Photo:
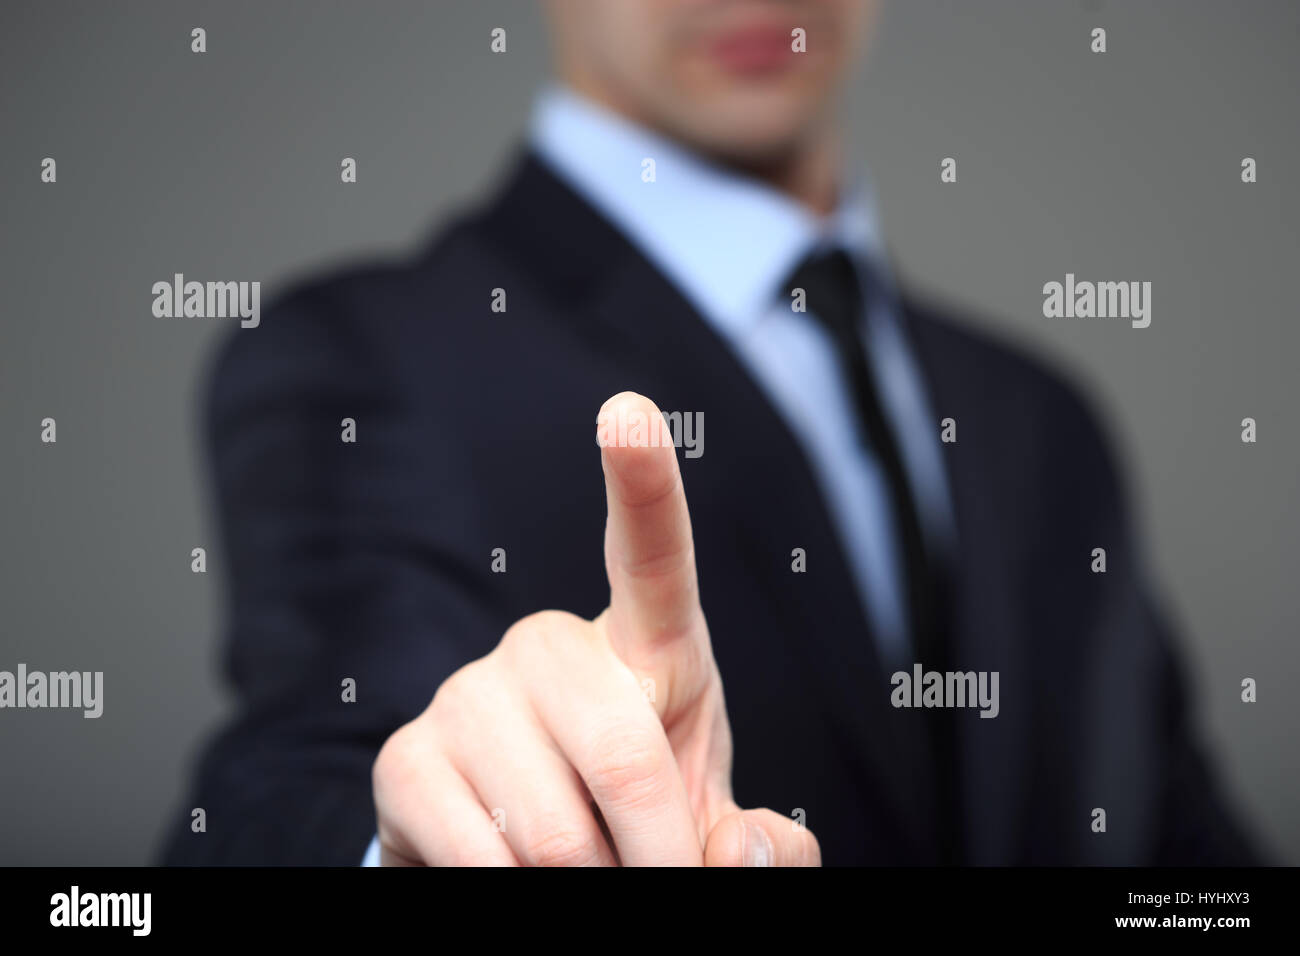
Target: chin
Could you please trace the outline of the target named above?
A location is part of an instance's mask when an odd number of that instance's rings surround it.
[[[792,107],[768,104],[756,107],[750,102],[694,114],[683,130],[681,138],[700,151],[730,162],[758,165],[779,160],[798,148],[805,139],[816,114],[816,108],[811,106]]]

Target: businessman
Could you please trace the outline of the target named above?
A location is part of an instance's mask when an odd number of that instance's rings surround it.
[[[206,420],[230,582],[228,666],[242,709],[205,751],[191,805],[206,808],[205,833],[179,813],[168,862],[410,865],[1221,864],[1255,860],[1197,740],[1195,709],[1151,585],[1113,457],[1090,409],[1053,370],[921,303],[894,282],[874,212],[871,186],[841,147],[837,102],[874,22],[869,0],[554,0],[547,5],[557,72],[498,191],[407,262],[361,267],[300,285],[222,350],[212,374]],[[661,419],[706,423],[689,455],[646,426]]]

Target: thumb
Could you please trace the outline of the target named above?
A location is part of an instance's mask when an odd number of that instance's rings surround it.
[[[707,866],[821,866],[820,848],[816,837],[801,823],[767,809],[737,810],[720,818],[707,836],[704,859]]]

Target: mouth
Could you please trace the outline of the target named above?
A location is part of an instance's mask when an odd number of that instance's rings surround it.
[[[804,55],[793,51],[792,25],[765,23],[740,26],[724,30],[711,39],[706,45],[708,55],[717,65],[730,72],[747,75],[768,74],[791,68],[796,64],[796,57]]]

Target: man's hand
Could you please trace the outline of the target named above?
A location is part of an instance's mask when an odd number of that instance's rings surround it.
[[[391,735],[374,764],[373,779],[382,861],[390,865],[818,865],[818,842],[808,830],[769,810],[740,811],[731,795],[731,739],[721,683],[699,599],[689,512],[672,444],[618,446],[618,422],[659,420],[660,412],[650,400],[629,391],[607,400],[598,419],[608,506],[605,551],[611,605],[592,622],[561,611],[542,611],[514,623],[491,653],[457,671],[440,686],[426,712]]]

